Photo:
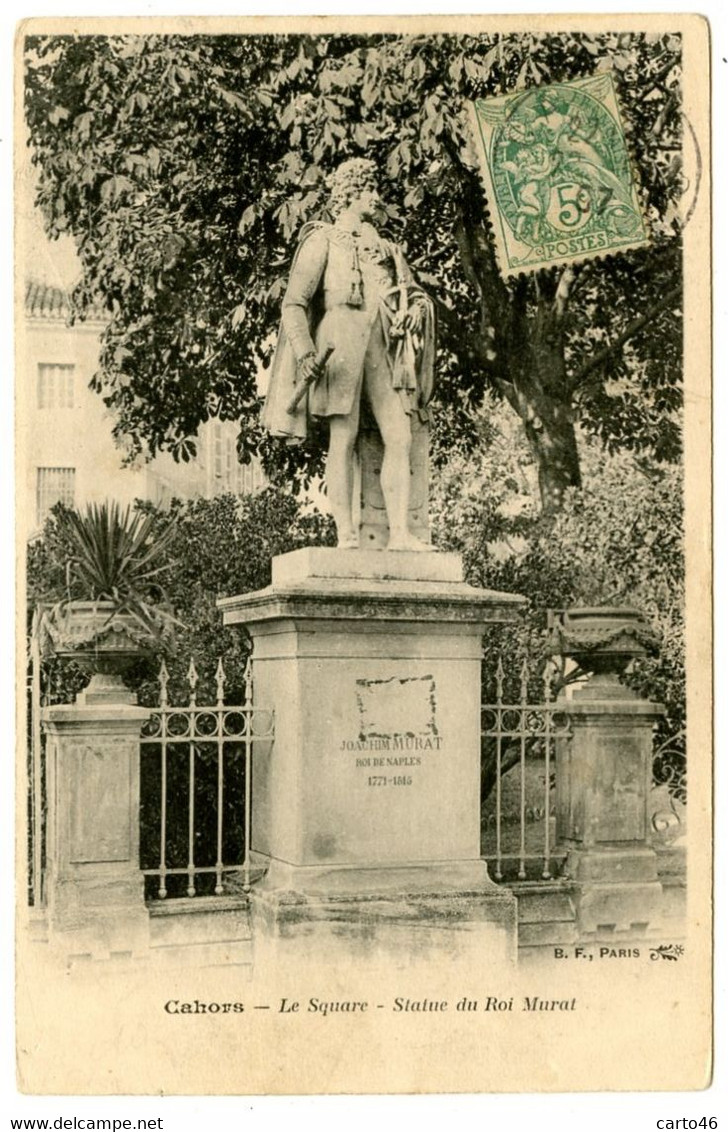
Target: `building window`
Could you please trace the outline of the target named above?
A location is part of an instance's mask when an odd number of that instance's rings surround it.
[[[36,504],[37,526],[43,525],[51,509],[56,503],[60,502],[68,506],[73,506],[75,495],[75,468],[69,467],[38,467],[37,472],[37,483]]]
[[[264,479],[261,467],[257,460],[253,459],[248,465],[241,466],[241,481],[239,490],[245,494],[252,494],[260,490],[264,483]]]
[[[223,446],[222,427],[220,422],[215,421],[213,429],[213,473],[215,480],[221,480],[223,471]]]
[[[236,449],[236,435],[231,427],[225,428],[221,422],[215,422],[213,433],[213,472],[216,483],[216,491],[220,493],[235,490],[238,465]]]
[[[237,429],[233,422],[221,422],[215,421],[211,436],[212,462],[214,480],[213,489],[214,493],[232,492],[238,494],[251,494],[261,489],[266,483],[259,461],[255,458],[248,464],[243,464],[239,461],[237,451]]]
[[[39,363],[37,377],[37,405],[39,409],[53,409],[74,408],[74,402],[75,366],[71,364],[53,364]]]

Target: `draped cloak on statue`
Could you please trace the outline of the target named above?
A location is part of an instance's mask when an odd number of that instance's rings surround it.
[[[435,342],[434,304],[414,280],[399,246],[381,238],[371,224],[361,223],[356,230],[340,225],[314,222],[305,226],[294,258],[282,307],[282,318],[262,420],[271,433],[298,443],[306,437],[308,418],[349,414],[361,395],[366,352],[379,342],[389,367],[393,388],[399,393],[406,412],[427,420],[426,407],[433,390]],[[311,387],[292,415],[286,410],[296,390],[297,362],[312,350],[321,355],[327,347],[334,347],[323,374]],[[418,306],[420,317],[418,330],[392,333],[393,322]]]

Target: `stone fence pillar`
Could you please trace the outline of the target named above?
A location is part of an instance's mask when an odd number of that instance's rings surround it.
[[[557,842],[568,851],[565,873],[576,883],[578,926],[581,939],[645,934],[659,925],[663,892],[657,875],[657,857],[649,839],[649,799],[652,777],[653,730],[664,711],[663,706],[645,701],[618,680],[630,660],[655,648],[655,638],[639,611],[628,609],[582,609],[567,610],[553,647],[574,658],[591,677],[564,704],[571,717],[571,738],[559,743],[556,767]]]
[[[139,740],[142,726],[150,710],[138,707],[119,677],[107,670],[94,676],[88,688],[77,697],[76,703],[45,708],[42,719],[47,745],[47,863],[45,884],[49,937],[53,949],[63,961],[122,958],[147,952],[149,944],[149,917],[144,901],[144,880],[139,865]]]

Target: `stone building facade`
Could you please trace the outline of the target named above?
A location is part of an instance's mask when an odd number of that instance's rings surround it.
[[[236,422],[207,421],[198,434],[198,456],[187,464],[177,463],[166,453],[150,461],[124,465],[125,454],[112,437],[113,419],[99,395],[88,387],[98,364],[100,335],[105,323],[101,312],[74,326],[68,324],[69,302],[62,288],[30,280],[25,285],[25,304],[18,380],[19,424],[18,447],[25,481],[18,484],[19,501],[23,502],[27,537],[38,535],[52,506],[59,501],[77,506],[111,497],[126,505],[138,497],[163,505],[173,498],[209,498],[226,492],[251,493],[265,484],[259,464],[241,465],[236,458]]]

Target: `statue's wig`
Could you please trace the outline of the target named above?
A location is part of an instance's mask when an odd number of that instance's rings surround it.
[[[329,207],[331,214],[335,217],[345,210],[364,190],[377,190],[377,171],[375,163],[371,159],[361,158],[352,158],[342,163],[327,177],[327,184],[330,190]]]

